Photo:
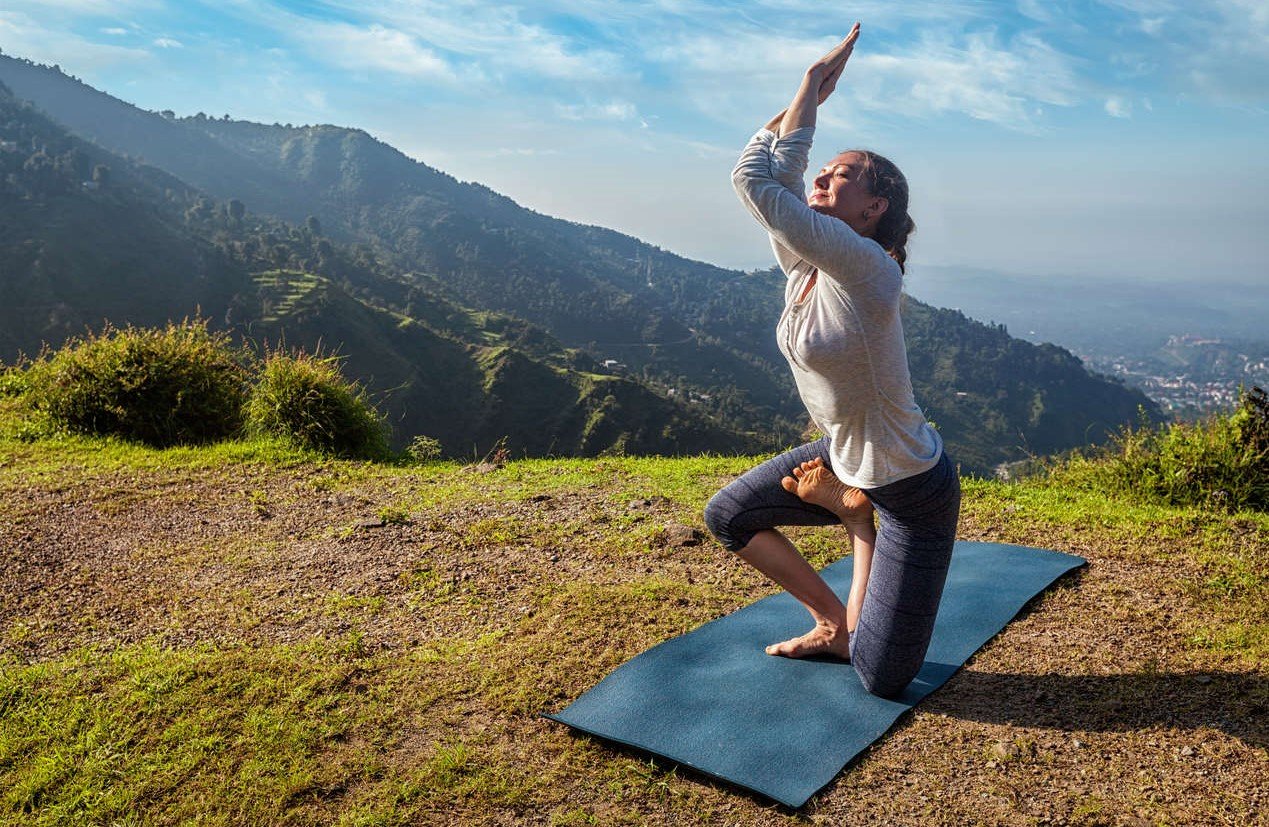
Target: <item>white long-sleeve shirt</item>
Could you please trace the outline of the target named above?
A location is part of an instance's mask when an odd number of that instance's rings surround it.
[[[861,488],[875,488],[924,472],[936,464],[943,448],[941,439],[914,401],[899,311],[903,272],[877,242],[859,235],[842,220],[813,211],[805,201],[804,180],[814,128],[806,126],[781,137],[766,129],[760,130],[744,149],[733,173],[733,183],[742,202],[769,233],[778,263],[787,276],[784,308],[777,326],[778,346],[789,362],[801,398],[817,427],[831,439],[831,470],[846,483]],[[814,272],[820,273],[809,295],[799,301]]]

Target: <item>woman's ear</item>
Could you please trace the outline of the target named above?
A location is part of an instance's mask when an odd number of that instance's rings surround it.
[[[886,198],[878,196],[871,201],[868,206],[869,212],[879,220],[883,216],[887,209],[890,201]]]

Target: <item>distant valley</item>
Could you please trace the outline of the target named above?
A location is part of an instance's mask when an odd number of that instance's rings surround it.
[[[973,268],[916,264],[906,286],[915,297],[936,305],[958,308],[972,317],[1004,324],[1012,335],[1033,342],[1053,342],[1078,355],[1093,370],[1116,377],[1144,391],[1171,416],[1186,418],[1231,407],[1240,386],[1269,385],[1269,273],[1260,289],[1233,283],[1176,283],[1143,285],[1134,281],[1114,278],[1026,276]]]

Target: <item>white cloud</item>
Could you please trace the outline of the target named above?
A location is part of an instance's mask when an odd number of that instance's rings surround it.
[[[592,46],[583,46],[559,33],[523,21],[518,9],[506,5],[481,2],[439,2],[433,0],[387,0],[371,5],[333,0],[326,5],[340,9],[347,17],[361,21],[341,25],[345,31],[392,31],[410,40],[420,48],[424,44],[442,52],[461,57],[463,64],[474,72],[473,80],[537,77],[574,82],[610,78],[622,73],[621,61],[615,53]],[[270,13],[279,32],[301,32],[312,26],[329,26],[275,10]]]
[[[154,45],[164,49],[175,48],[183,48],[184,44],[181,42],[175,39],[167,37],[160,37],[153,41]]]
[[[119,27],[102,28],[102,32],[106,34],[118,36],[127,34],[129,30]]]
[[[556,155],[561,154],[559,150],[544,148],[518,147],[500,147],[483,153],[488,157],[530,157]]]
[[[125,10],[132,12],[154,8],[161,4],[160,0],[6,0],[5,6],[11,9],[28,8],[42,12],[46,12],[51,9],[78,15],[116,15]]]
[[[6,53],[44,63],[61,65],[71,72],[80,73],[118,64],[148,62],[153,58],[145,50],[109,44],[95,43],[65,30],[62,26],[47,28],[25,13],[11,11],[0,11],[0,40]]]
[[[957,42],[946,36],[926,35],[916,47],[904,53],[867,59],[862,64],[882,75],[881,86],[888,94],[868,102],[875,107],[887,105],[914,116],[958,113],[1013,129],[1032,131],[1038,126],[1034,114],[1042,105],[1069,106],[1078,102],[1080,85],[1070,58],[1033,35],[1021,35],[1008,44],[1000,44],[992,33],[974,33]]]
[[[557,104],[556,109],[558,115],[569,120],[589,120],[622,121],[635,120],[638,116],[638,112],[634,104],[626,101],[611,101],[601,104]]]
[[[1028,18],[1041,22],[1052,22],[1055,18],[1055,9],[1050,5],[1040,0],[1018,0],[1017,8],[1019,13]]]
[[[1180,91],[1199,94],[1217,104],[1269,104],[1269,4],[1261,0],[1211,0],[1198,4],[1183,4],[1176,0],[1101,0],[1102,4],[1128,15],[1161,53],[1159,62],[1169,69],[1171,84]],[[1172,19],[1183,21],[1184,25],[1168,26]]]
[[[1123,98],[1119,96],[1112,96],[1107,98],[1104,104],[1105,111],[1113,117],[1120,118],[1129,118],[1131,115],[1131,104]]]
[[[927,32],[908,48],[887,52],[862,50],[852,57],[837,93],[864,111],[920,117],[957,113],[1012,129],[1035,131],[1037,105],[1069,106],[1079,101],[1081,85],[1072,58],[1033,35],[1021,35],[1001,44],[992,32],[979,32],[957,37],[944,33]],[[703,111],[733,120],[732,110],[764,98],[785,103],[808,65],[834,45],[831,40],[810,41],[753,31],[697,34],[649,53],[652,59],[675,66],[684,87]]]
[[[327,98],[323,90],[319,89],[309,89],[302,92],[302,98],[312,110],[325,111],[329,110]]]
[[[365,27],[343,23],[320,23],[308,22],[295,32],[297,38],[305,42],[317,56],[348,68],[381,70],[409,76],[450,81],[455,79],[454,71],[443,58],[421,44],[408,33],[376,24]]]

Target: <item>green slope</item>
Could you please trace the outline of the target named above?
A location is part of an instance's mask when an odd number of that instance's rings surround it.
[[[468,455],[504,440],[514,455],[616,451],[626,446],[649,454],[738,449],[741,438],[706,415],[664,398],[632,377],[603,379],[627,405],[623,411],[605,411],[606,394],[595,395],[594,363],[521,320],[486,311],[474,312],[412,287],[368,252],[333,243],[311,230],[248,216],[232,204],[218,205],[165,174],[111,154],[74,136],[0,87],[0,256],[0,359],[7,362],[106,323],[154,325],[201,313],[217,327],[232,327],[254,342],[332,349],[344,354],[347,373],[363,382],[388,413],[398,446],[420,433],[439,438],[452,455]],[[251,271],[263,262],[296,258],[339,276],[356,295],[326,277],[281,269]],[[496,371],[482,357],[490,349],[507,354]],[[96,174],[96,189],[82,185]]]
[[[0,360],[12,361],[21,351],[33,356],[44,342],[59,343],[68,335],[83,333],[86,327],[100,328],[104,320],[155,324],[200,312],[213,318],[222,315],[235,294],[249,284],[245,273],[211,244],[183,226],[178,206],[188,187],[156,170],[141,169],[65,132],[40,113],[21,103],[0,83],[0,256]],[[84,186],[100,167],[95,190]]]

